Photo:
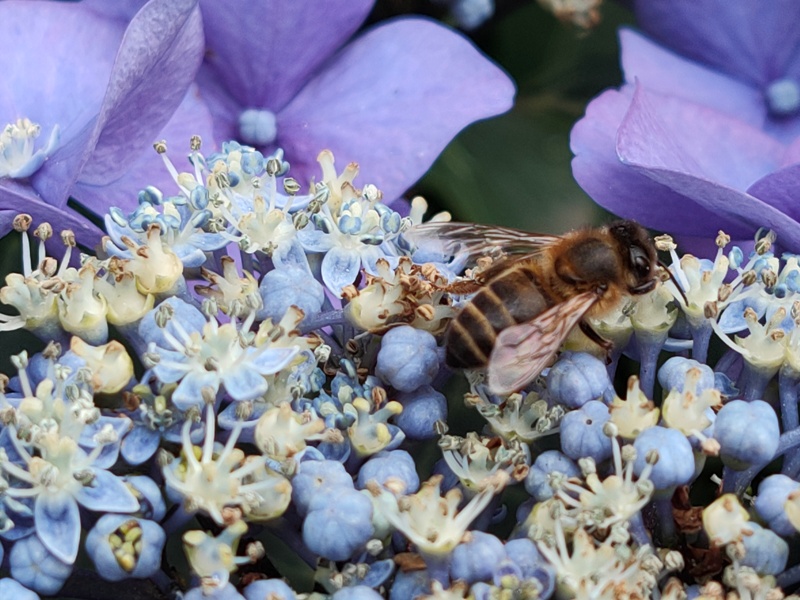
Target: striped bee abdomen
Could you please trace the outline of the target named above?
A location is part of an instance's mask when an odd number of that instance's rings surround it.
[[[510,326],[529,321],[546,310],[550,304],[538,288],[536,273],[529,264],[519,263],[510,266],[491,279],[487,283],[462,309],[450,324],[446,338],[446,361],[449,366],[463,369],[478,368],[486,365],[499,332]]]

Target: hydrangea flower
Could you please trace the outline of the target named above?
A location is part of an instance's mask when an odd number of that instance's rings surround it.
[[[197,81],[213,115],[217,140],[236,139],[270,154],[277,146],[283,148],[300,182],[317,174],[314,159],[325,148],[344,161],[357,161],[366,180],[377,185],[388,199],[395,199],[423,174],[455,133],[474,121],[504,112],[511,106],[515,88],[506,75],[474,49],[461,35],[424,18],[405,18],[382,24],[346,44],[372,9],[374,0],[332,0],[321,5],[313,0],[237,0],[220,4],[214,0],[201,0],[208,51]]]
[[[749,240],[762,225],[776,231],[784,248],[800,250],[800,230],[795,203],[798,175],[797,137],[800,132],[800,54],[797,28],[790,25],[800,18],[800,7],[790,1],[763,3],[730,3],[720,0],[671,6],[648,0],[635,2],[636,14],[644,30],[667,47],[629,29],[620,31],[621,59],[625,79],[621,89],[605,91],[588,105],[586,115],[572,130],[573,174],[581,185],[598,203],[615,213],[677,235],[680,242],[698,247],[699,238],[709,239],[722,227],[735,241]]]
[[[188,138],[187,130],[207,136],[208,112],[189,89],[202,56],[202,27],[195,0],[152,0],[128,23],[108,18],[81,4],[14,1],[0,3],[0,66],[5,78],[4,92],[0,96],[0,231],[5,233],[21,205],[38,220],[56,218],[62,227],[71,227],[82,244],[91,247],[100,239],[100,231],[67,204],[70,197],[95,214],[103,214],[109,203],[130,207],[141,184],[140,173],[151,172],[156,158],[149,147],[159,134]],[[80,56],[80,60],[62,60],[66,56]]]

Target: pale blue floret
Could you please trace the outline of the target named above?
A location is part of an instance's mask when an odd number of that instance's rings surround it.
[[[613,397],[613,388],[605,364],[599,359],[587,353],[564,352],[550,370],[547,376],[547,383],[548,397],[552,402],[566,406],[571,409],[579,408],[591,400],[599,400],[610,401]]]
[[[780,433],[780,428],[775,410],[767,403],[761,400],[750,401],[734,400],[724,405],[717,415],[714,430],[714,438],[720,443],[720,458],[726,466],[738,471],[742,471],[752,466],[762,466],[767,464],[774,456],[778,448]]]
[[[303,523],[302,534],[305,545],[313,552],[325,558],[338,561],[348,559],[364,547],[373,534],[372,518],[373,508],[371,501],[364,493],[338,486],[333,492],[318,496],[311,501],[308,513]]]
[[[413,459],[409,453],[404,450],[381,451],[369,459],[359,470],[356,484],[359,489],[365,489],[370,481],[374,481],[379,485],[383,486],[390,478],[403,484],[403,494],[413,494],[419,490],[420,482]]]
[[[526,490],[538,503],[553,497],[554,492],[549,483],[550,474],[560,473],[566,477],[580,477],[580,470],[574,461],[558,450],[548,450],[537,456],[526,476],[524,483]]]
[[[789,553],[789,547],[788,543],[771,530],[763,528],[755,522],[749,522],[748,527],[753,531],[752,535],[743,536],[742,540],[745,550],[745,555],[741,563],[752,568],[761,575],[778,575],[786,569]]]
[[[796,534],[796,530],[787,517],[785,507],[789,495],[793,493],[800,493],[800,483],[783,474],[775,474],[767,477],[760,483],[754,505],[757,514],[776,534],[783,536],[791,536]]]
[[[358,585],[356,586],[346,587],[337,591],[331,596],[331,600],[382,600],[383,596],[368,586],[362,585]]]
[[[108,536],[133,519],[129,515],[103,515],[88,533],[85,545],[87,552],[92,560],[99,575],[109,581],[119,581],[129,578],[147,578],[156,573],[161,567],[161,556],[166,540],[166,535],[160,525],[152,521],[144,519],[135,519],[136,526],[141,530],[140,548],[135,565],[131,571],[121,568],[115,553],[116,547],[112,546]]]
[[[435,425],[437,421],[446,422],[448,413],[446,396],[429,385],[423,385],[409,392],[400,392],[394,397],[403,407],[403,411],[394,418],[395,423],[405,434],[409,439],[416,440],[432,439],[437,436]]]
[[[561,447],[565,455],[574,460],[586,457],[590,457],[599,463],[611,457],[612,453],[612,446],[610,438],[603,431],[604,425],[609,419],[608,407],[600,401],[592,400],[585,403],[581,408],[567,413],[561,422],[560,431]]]
[[[300,463],[297,473],[292,480],[292,501],[300,514],[304,515],[308,512],[310,504],[314,498],[328,494],[341,487],[351,490],[355,490],[351,476],[340,462],[331,460],[305,460]]]
[[[648,478],[653,484],[657,492],[663,492],[671,496],[676,486],[688,484],[694,474],[695,468],[694,456],[689,441],[680,431],[659,426],[655,426],[646,429],[634,440],[634,447],[636,451],[636,459],[634,463],[634,471],[637,476],[641,475],[649,467],[648,460],[648,452],[658,451],[658,461],[653,465]]]
[[[277,138],[277,124],[275,114],[268,110],[264,109],[248,109],[239,114],[239,130],[240,138],[244,143],[256,146],[265,146],[270,144]]]
[[[450,568],[451,580],[461,579],[470,584],[480,581],[487,581],[491,579],[497,563],[506,557],[504,545],[496,536],[479,531],[472,531],[468,542],[459,544],[452,552]]]
[[[324,288],[306,268],[290,264],[270,271],[263,277],[259,285],[259,291],[262,301],[262,306],[256,313],[256,318],[260,320],[270,318],[274,323],[278,323],[292,304],[303,310],[306,320],[320,312],[325,299]]]
[[[715,375],[713,369],[707,365],[699,362],[695,360],[677,356],[673,356],[666,361],[659,370],[658,376],[658,380],[665,394],[674,389],[683,393],[689,369],[695,368],[701,370],[701,377],[692,393],[699,394],[704,390],[713,389],[715,386]]]
[[[800,86],[794,79],[788,78],[784,78],[773,81],[768,84],[764,93],[767,106],[771,114],[776,117],[787,117],[794,116],[800,109]]]
[[[426,331],[403,325],[392,329],[385,334],[381,342],[381,347],[378,354],[375,372],[378,377],[399,391],[406,392],[412,392],[422,386],[431,384],[439,371],[439,355],[436,339]]]
[[[293,590],[281,579],[267,579],[252,582],[243,589],[245,600],[262,600],[266,598],[273,598],[276,600],[296,600],[296,596]]]
[[[28,588],[38,593],[47,595],[56,593],[62,586],[72,571],[72,564],[61,561],[52,554],[35,535],[16,541],[10,552],[9,562],[13,579]]]
[[[5,598],[14,598],[14,600],[40,600],[39,596],[36,592],[32,591],[13,579],[8,577],[0,579],[0,597]]]

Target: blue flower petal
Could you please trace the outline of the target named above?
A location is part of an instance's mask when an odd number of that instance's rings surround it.
[[[235,400],[240,401],[251,400],[266,392],[268,386],[264,377],[256,369],[251,366],[246,364],[238,366],[239,368],[226,369],[222,375],[222,381],[229,396]]]
[[[344,287],[353,283],[359,274],[361,265],[361,255],[355,250],[338,247],[333,247],[325,256],[322,262],[321,271],[323,281],[330,291],[331,291],[337,296],[341,296]]]
[[[219,373],[213,372],[201,372],[193,371],[184,377],[174,392],[172,398],[174,405],[181,410],[186,410],[191,407],[195,406],[199,406],[203,404],[202,390],[206,387],[211,388],[215,394],[218,390],[220,382],[220,377]]]
[[[112,473],[102,469],[93,469],[94,479],[90,485],[82,487],[75,495],[75,499],[84,507],[94,512],[133,512],[139,509],[139,503],[122,480]]]
[[[137,426],[122,440],[121,451],[123,457],[128,464],[135,465],[141,464],[150,458],[157,451],[161,437],[158,432],[152,430],[145,426]]]
[[[35,524],[37,536],[48,551],[61,561],[70,565],[74,563],[78,553],[81,529],[79,509],[75,498],[65,492],[54,494],[40,494],[35,501],[34,512]]]

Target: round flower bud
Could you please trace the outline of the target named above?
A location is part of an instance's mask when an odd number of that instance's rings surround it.
[[[11,578],[8,577],[0,579],[0,597],[5,598],[13,598],[16,600],[39,600],[39,595],[30,590]]]
[[[754,569],[759,575],[777,575],[785,570],[788,559],[789,549],[788,543],[773,531],[763,528],[756,523],[750,522],[749,526],[754,531],[752,535],[743,536],[742,540],[746,553],[741,563]]]
[[[183,596],[183,600],[245,600],[245,597],[240,594],[232,583],[227,582],[225,586],[216,588],[211,591],[199,585],[187,591]]]
[[[714,438],[720,443],[720,458],[726,466],[738,471],[744,470],[752,466],[761,466],[767,464],[774,456],[779,444],[780,430],[777,416],[773,408],[764,401],[758,400],[750,402],[735,400],[724,405],[717,415],[714,428]]]
[[[252,582],[243,589],[245,600],[263,600],[267,598],[271,600],[296,600],[296,596],[294,592],[283,580],[277,579],[266,579]]]
[[[337,591],[331,596],[331,600],[381,600],[384,598],[378,592],[364,585],[356,585],[358,586],[345,587]]]
[[[176,297],[172,296],[166,299],[156,307],[148,312],[141,320],[138,330],[140,337],[147,342],[153,342],[160,347],[168,349],[173,348],[164,335],[165,330],[178,339],[182,339],[176,328],[175,323],[180,323],[180,327],[187,333],[197,332],[201,333],[207,321],[206,317],[194,306]],[[158,326],[157,322],[162,318],[164,314],[171,314],[170,318],[166,320],[166,324],[163,328]]]
[[[308,460],[300,463],[297,472],[292,480],[292,500],[298,512],[302,516],[308,512],[311,501],[316,498],[325,496],[335,489],[342,488],[352,490],[354,489],[352,478],[340,462],[331,460]]]
[[[33,534],[25,538],[17,540],[11,549],[9,556],[9,562],[12,578],[25,587],[38,593],[47,595],[54,594],[59,591],[72,571],[73,565],[64,563],[47,550],[37,536]]]
[[[411,392],[424,385],[429,385],[438,373],[439,367],[439,354],[435,337],[427,331],[419,330],[409,326],[401,326],[389,330],[384,336],[381,342],[381,347],[378,353],[375,373],[382,380],[401,392]]]
[[[579,408],[591,400],[608,399],[613,398],[613,388],[605,364],[597,358],[587,353],[575,352],[564,352],[547,374],[547,388],[550,399],[555,403],[561,404],[573,409]]]
[[[791,493],[800,494],[800,483],[785,475],[776,474],[767,477],[760,483],[754,505],[756,511],[760,518],[776,533],[783,536],[789,536],[795,534],[796,530],[787,517],[785,507],[787,501]]]
[[[404,450],[394,450],[390,451],[383,451],[370,458],[361,468],[358,473],[357,484],[358,489],[365,489],[369,481],[373,480],[383,487],[390,478],[403,483],[404,489],[402,493],[406,495],[416,493],[419,489],[420,483],[415,464],[410,454]]]
[[[85,546],[100,576],[109,581],[119,581],[129,578],[148,578],[160,569],[162,551],[166,540],[166,536],[161,526],[154,522],[125,515],[106,514],[100,518],[93,528],[88,533]]]
[[[396,400],[403,406],[402,412],[394,418],[395,423],[409,439],[416,440],[432,439],[436,437],[435,424],[437,420],[445,421],[447,417],[447,401],[445,396],[428,385],[424,385],[410,392],[400,393],[396,396]]]
[[[470,584],[480,581],[487,581],[491,579],[495,567],[498,562],[506,557],[503,543],[493,535],[478,531],[472,531],[469,535],[469,541],[460,544],[453,550],[450,567],[451,579],[456,580],[463,580]]]
[[[680,431],[659,426],[654,426],[643,431],[636,439],[633,445],[637,452],[634,467],[635,475],[640,476],[654,457],[651,451],[657,451],[658,460],[652,467],[649,477],[656,490],[671,492],[677,486],[687,484],[694,475],[695,469],[694,457],[691,446],[688,440]]]
[[[506,555],[520,568],[522,579],[535,579],[541,584],[540,598],[549,598],[555,589],[556,577],[555,570],[540,554],[534,542],[527,538],[519,538],[507,542],[505,546]]]
[[[303,541],[310,550],[323,557],[331,560],[340,561],[350,558],[355,552],[360,551],[373,535],[372,519],[373,509],[371,501],[362,492],[342,490],[338,493],[321,499],[321,503],[312,503],[310,510],[303,523],[302,532]]]
[[[306,319],[320,312],[325,298],[323,286],[312,275],[308,270],[296,265],[286,265],[274,269],[265,274],[259,285],[259,291],[263,304],[256,314],[256,319],[263,320],[269,318],[275,323],[281,320],[290,306],[295,306],[303,310]]]
[[[554,492],[549,483],[549,475],[556,472],[560,473],[568,477],[580,477],[580,469],[571,459],[558,450],[550,450],[542,453],[535,459],[525,479],[524,484],[526,491],[537,501],[543,501],[552,497]]]
[[[704,390],[714,388],[715,384],[715,375],[712,368],[693,359],[675,356],[668,359],[659,370],[658,375],[658,380],[665,394],[674,389],[683,393],[689,369],[695,368],[700,370],[700,376],[695,390],[689,390],[698,395]]]
[[[609,414],[607,406],[601,402],[593,400],[584,404],[581,408],[567,413],[561,422],[560,431],[561,446],[564,454],[570,458],[577,460],[581,458],[593,458],[598,464],[612,456],[612,446],[610,438],[606,436],[603,430],[605,424],[609,419]]]
[[[431,582],[427,570],[422,570],[403,572],[401,569],[396,575],[389,593],[389,600],[407,600],[417,598],[429,594],[431,590],[430,584]]]

